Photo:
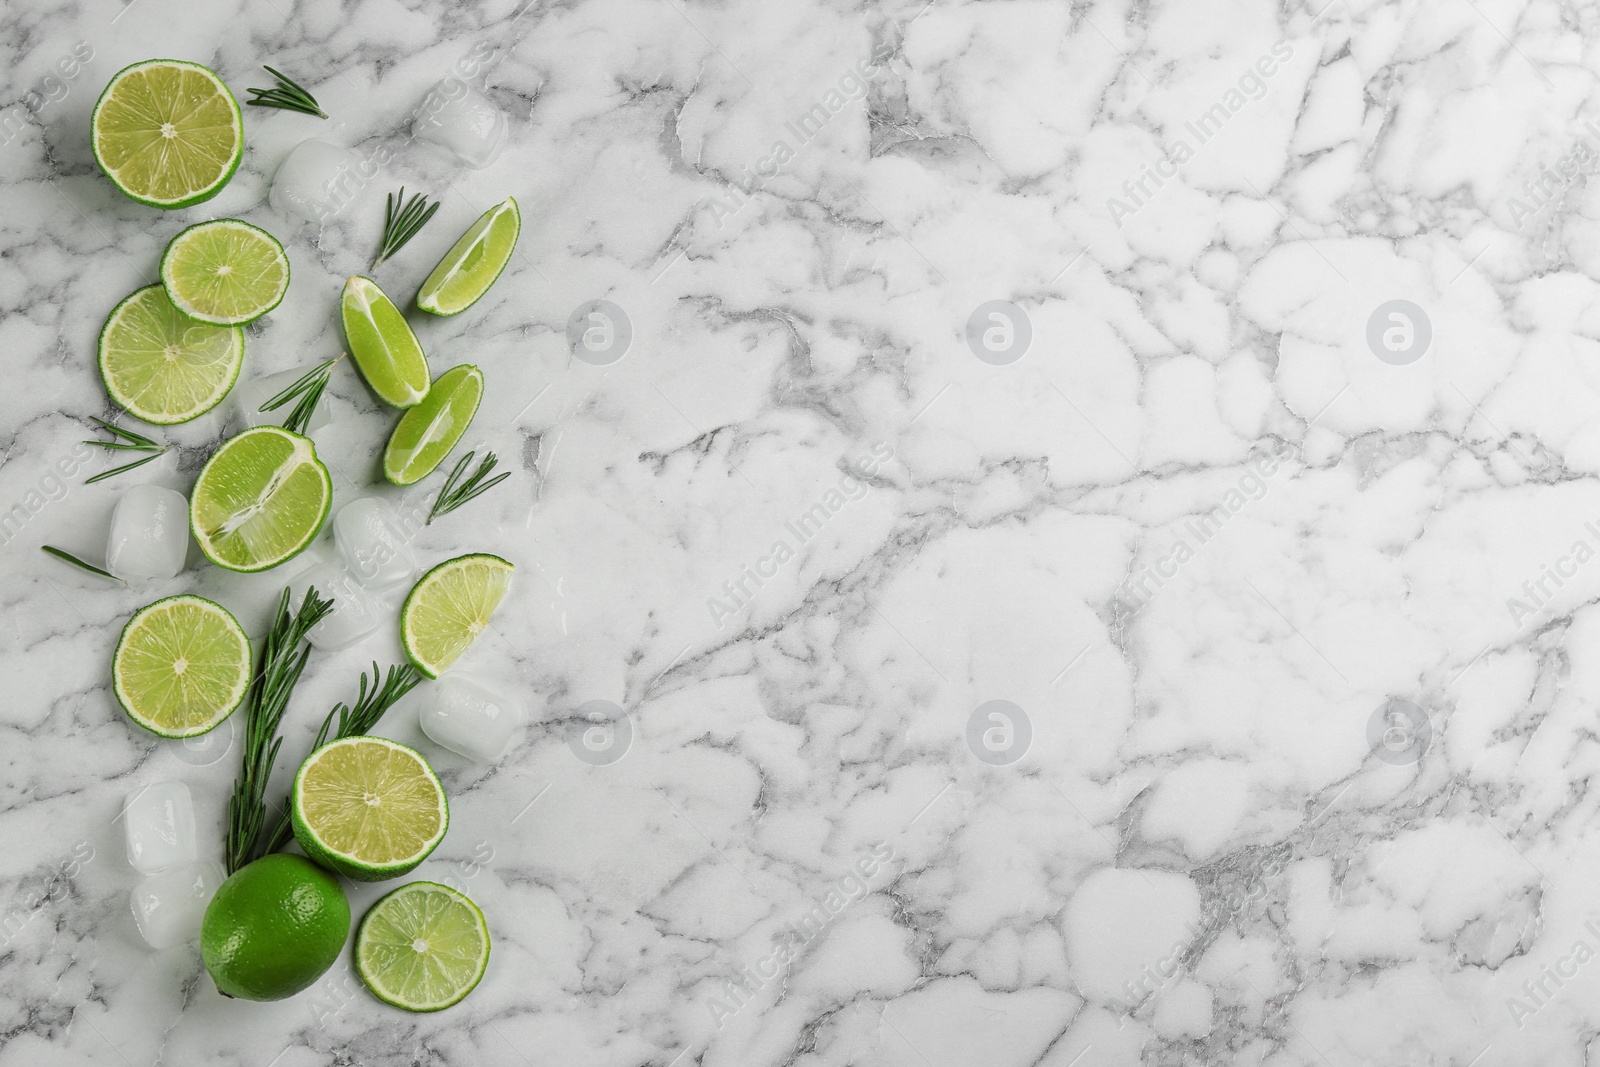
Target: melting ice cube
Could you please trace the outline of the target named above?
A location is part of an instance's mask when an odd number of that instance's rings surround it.
[[[508,123],[505,115],[488,97],[459,78],[451,76],[435,84],[424,97],[413,122],[412,133],[416,139],[441,146],[467,166],[477,169],[487,167],[497,158],[504,144]]]
[[[334,535],[347,569],[360,582],[370,588],[384,589],[406,581],[415,573],[416,564],[406,531],[397,520],[389,505],[377,498],[368,497],[355,500],[341,508],[334,520]]]
[[[324,224],[338,217],[359,192],[376,174],[363,174],[364,162],[352,151],[322,140],[308,139],[295,147],[284,160],[274,177],[269,195],[269,202],[274,210],[288,217]]]
[[[129,795],[123,810],[124,833],[129,863],[142,874],[155,874],[179,865],[193,863],[197,857],[195,821],[190,791],[183,782],[165,781],[146,786]]]
[[[383,604],[362,586],[342,563],[321,563],[295,580],[298,589],[314,586],[321,597],[333,600],[333,610],[306,635],[312,645],[324,651],[338,651],[355,645],[373,633],[382,622],[385,614]]]
[[[131,891],[131,904],[135,922],[142,937],[154,949],[165,949],[198,939],[206,907],[226,876],[219,863],[211,861],[182,865],[145,878]]]
[[[492,762],[504,754],[514,732],[521,724],[524,715],[521,701],[514,696],[498,692],[467,676],[450,672],[425,688],[418,711],[420,728],[435,743],[458,754],[480,762]]]
[[[147,483],[130,487],[120,497],[113,513],[106,554],[107,570],[123,579],[165,579],[174,577],[182,570],[188,546],[189,530],[188,502],[183,495],[173,490]]]
[[[271,411],[261,411],[260,406],[291,385],[313,367],[308,366],[247,381],[235,387],[233,394],[235,408],[245,425],[251,427],[268,424],[281,425],[288,418],[297,401],[293,400]],[[327,410],[328,401],[325,396],[319,403],[309,423],[308,432],[313,432],[328,425],[330,420]]]

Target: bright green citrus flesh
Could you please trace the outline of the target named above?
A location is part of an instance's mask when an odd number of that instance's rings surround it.
[[[113,401],[137,418],[150,423],[168,425],[189,421],[214,408],[229,392],[241,369],[244,343],[242,329],[210,325],[193,320],[175,308],[161,285],[152,285],[136,291],[117,305],[107,320],[99,336],[98,361],[102,380]]]
[[[510,197],[491,208],[478,218],[441,260],[425,281],[418,294],[417,305],[423,311],[442,316],[455,315],[469,307],[484,295],[506,268],[520,233],[520,212],[515,199]]]
[[[332,499],[332,479],[309,439],[271,425],[249,429],[226,442],[206,463],[194,485],[190,503],[191,531],[206,556],[221,567],[238,571],[259,571],[278,565],[300,552],[320,531]]]
[[[291,816],[296,838],[311,858],[358,881],[376,881],[405,874],[423,861],[443,837],[449,821],[445,792],[424,758],[412,749],[380,737],[354,736],[324,745],[309,756],[296,774],[291,796]]]
[[[256,320],[280,304],[290,281],[289,261],[281,244],[265,230],[235,219],[219,219],[193,225],[172,238],[159,264],[162,282],[173,304],[183,313],[202,322],[223,325],[239,325]]]
[[[165,738],[186,738],[206,733],[228,717],[241,704],[251,677],[251,654],[247,636],[232,615],[218,604],[197,596],[182,595],[161,599],[139,610],[124,627],[114,653],[112,670],[115,695],[129,717],[143,727]]]
[[[435,471],[464,435],[478,408],[483,392],[483,375],[476,366],[460,365],[445,372],[435,379],[423,401],[405,412],[392,433],[384,454],[384,474],[395,485],[411,485]]]
[[[128,196],[154,207],[171,208],[187,207],[214,197],[233,175],[243,155],[242,117],[237,101],[219,77],[205,66],[181,61],[156,59],[130,65],[113,76],[94,108],[91,123],[92,147],[97,163],[115,185]]]
[[[409,658],[432,679],[461,656],[486,626],[509,589],[514,566],[502,558],[486,554],[469,554],[443,562],[423,576],[408,595],[401,613],[402,640]]]
[[[219,888],[206,909],[201,930],[202,959],[221,993],[231,997],[260,1001],[280,1000],[308,988],[329,969],[343,950],[350,926],[350,908],[335,875],[301,856],[275,852],[236,870]]]
[[[341,301],[341,315],[348,348],[364,378],[379,397],[395,407],[408,408],[421,402],[429,391],[430,377],[427,362],[417,338],[401,312],[375,282],[365,277],[353,276],[346,281]]]
[[[475,988],[486,970],[490,952],[490,936],[482,911],[464,894],[435,882],[421,881],[405,884],[379,900],[364,916],[358,928],[355,946],[356,971],[372,993],[386,1003],[415,1012],[438,1011],[456,1004]]]

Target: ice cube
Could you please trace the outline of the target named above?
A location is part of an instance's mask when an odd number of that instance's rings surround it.
[[[293,400],[271,411],[260,411],[261,406],[314,368],[307,366],[247,381],[235,387],[233,393],[234,403],[237,413],[248,428],[268,424],[281,426],[291,413],[297,401]],[[318,404],[309,422],[308,432],[314,432],[330,423],[326,395]]]
[[[497,158],[504,144],[508,125],[506,116],[488,97],[453,75],[435,84],[424,97],[412,126],[412,134],[416,139],[441,146],[466,165],[475,169],[487,167]]]
[[[187,498],[174,490],[146,483],[130,487],[120,497],[113,513],[106,554],[107,570],[123,579],[167,579],[175,577],[183,568],[189,540],[189,516]]]
[[[129,795],[123,809],[124,833],[129,863],[142,874],[155,874],[176,866],[193,863],[197,857],[195,820],[190,792],[184,782],[164,781],[146,786]]]
[[[369,168],[353,151],[325,141],[310,138],[296,146],[278,168],[269,193],[269,202],[274,210],[287,217],[324,224],[338,217],[361,189],[376,175],[363,173]]]
[[[135,922],[142,937],[153,949],[165,949],[198,939],[207,905],[225,877],[222,867],[214,861],[185,864],[145,878],[131,891],[131,904]]]
[[[375,632],[386,615],[383,604],[362,586],[342,563],[320,563],[295,580],[295,586],[301,590],[313,585],[321,597],[333,600],[333,610],[308,632],[307,638],[314,647],[325,651],[338,651],[355,645]]]
[[[415,558],[408,541],[420,524],[420,519],[403,527],[388,504],[377,498],[368,497],[355,500],[341,508],[334,520],[335,540],[347,568],[357,581],[373,589],[384,589],[410,580],[416,569]]]
[[[469,676],[448,671],[441,678],[427,686],[418,709],[420,727],[431,740],[450,751],[479,762],[490,762],[501,758],[523,718],[523,706],[518,698],[492,689]]]

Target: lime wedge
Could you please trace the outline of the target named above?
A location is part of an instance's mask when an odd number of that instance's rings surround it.
[[[433,472],[449,454],[466,431],[478,408],[483,391],[483,375],[476,366],[460,365],[441,374],[433,383],[425,399],[405,412],[394,429],[384,453],[384,474],[395,485],[411,485]]]
[[[196,224],[180,232],[169,244],[160,263],[161,281],[174,305],[190,318],[217,325],[241,325],[258,319],[280,303],[289,284],[289,262],[281,244],[266,231],[237,219],[220,219]]]
[[[206,556],[221,567],[250,573],[271,568],[298,554],[320,531],[333,497],[331,478],[310,439],[269,424],[249,429],[226,442],[206,463],[195,482],[190,501],[190,530]]]
[[[108,393],[119,406],[143,421],[164,425],[187,422],[212,409],[226,396],[239,375],[243,353],[243,330],[199,323],[182,314],[170,301],[161,285],[151,285],[134,292],[115,307],[101,331],[98,348],[99,371]]]
[[[482,214],[441,260],[423,284],[417,298],[418,309],[440,316],[451,316],[464,311],[484,295],[505,269],[520,233],[520,213],[515,198],[509,197]]]
[[[341,300],[341,315],[348,347],[366,381],[380,398],[395,407],[408,408],[417,404],[427,395],[430,383],[429,369],[419,342],[401,312],[375,282],[362,276],[352,276],[346,281]]]
[[[356,971],[372,993],[384,1002],[414,1012],[438,1011],[456,1004],[475,988],[486,970],[490,952],[490,937],[482,911],[464,894],[435,882],[419,881],[404,885],[381,898],[364,916],[358,928],[355,947]]]
[[[176,60],[156,59],[133,64],[114,75],[96,103],[91,120],[91,145],[97,164],[124,194],[147,205],[168,209],[192,206],[214,197],[234,174],[243,155],[242,117],[238,103],[221,79],[205,66]]]
[[[138,610],[123,629],[115,650],[112,669],[115,695],[128,716],[144,728],[166,738],[187,738],[208,732],[229,716],[241,703],[252,676],[250,644],[240,624],[221,605],[194,595],[179,595],[159,600]]]
[[[409,593],[401,612],[402,640],[409,658],[429,677],[435,678],[461,655],[484,628],[509,589],[514,566],[506,560],[489,554],[469,554],[443,562],[425,574]]]
[[[424,758],[412,749],[389,740],[370,736],[352,736],[326,744],[312,753],[297,772],[291,793],[291,820],[297,840],[310,858],[357,881],[377,881],[405,874],[420,864],[442,839],[448,826],[448,807],[444,790]]]

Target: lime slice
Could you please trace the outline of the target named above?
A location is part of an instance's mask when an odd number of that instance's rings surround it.
[[[198,321],[220,325],[241,325],[258,319],[280,303],[289,284],[289,261],[280,243],[265,230],[235,219],[219,219],[190,226],[171,240],[160,262],[160,277],[170,299],[181,312]]]
[[[152,285],[136,291],[117,305],[107,320],[99,336],[98,362],[102,380],[113,401],[137,418],[150,423],[168,425],[189,421],[212,409],[226,396],[239,375],[243,353],[243,330],[199,323],[182,314],[171,302],[161,285]]]
[[[425,574],[409,593],[401,612],[402,640],[409,658],[430,678],[435,678],[461,655],[485,627],[510,587],[513,565],[500,557],[486,554],[469,554],[443,562]]]
[[[323,745],[308,757],[297,772],[291,794],[291,815],[295,836],[309,857],[357,881],[377,881],[405,874],[421,863],[443,838],[448,824],[448,806],[443,788],[424,758],[416,751],[387,739],[369,736],[352,736]]]
[[[419,342],[401,312],[375,282],[362,276],[352,276],[346,282],[341,301],[341,315],[348,348],[367,382],[379,397],[395,407],[408,408],[417,404],[428,394],[430,383],[429,369]]]
[[[415,1012],[439,1011],[457,1003],[476,987],[488,966],[490,937],[483,914],[473,901],[458,891],[428,880],[406,884],[383,897],[364,915],[357,932],[355,948],[356,972],[374,995],[389,1004]]]
[[[417,298],[418,309],[440,316],[451,316],[464,311],[484,295],[505,269],[520,233],[520,213],[515,198],[509,197],[482,214],[441,260],[423,284]]]
[[[252,572],[272,568],[299,553],[321,529],[331,504],[332,484],[328,470],[318,458],[312,440],[275,426],[266,425],[249,429],[226,442],[206,463],[196,481],[190,499],[190,529],[208,559],[229,570]]]
[[[179,595],[159,600],[138,610],[124,627],[115,650],[112,669],[115,695],[128,716],[148,730],[166,738],[186,738],[203,734],[217,726],[240,705],[252,676],[250,644],[240,624],[221,605],[194,595]]]
[[[214,71],[198,64],[174,60],[155,59],[129,65],[114,75],[96,103],[91,120],[92,148],[97,164],[124,194],[147,205],[168,209],[192,206],[214,197],[234,174],[243,155],[242,113],[235,98]]]
[[[478,408],[483,391],[483,375],[476,366],[461,365],[444,372],[433,382],[426,399],[405,412],[393,431],[384,454],[384,474],[391,483],[403,486],[413,484],[434,471],[448,455],[466,431]]]

